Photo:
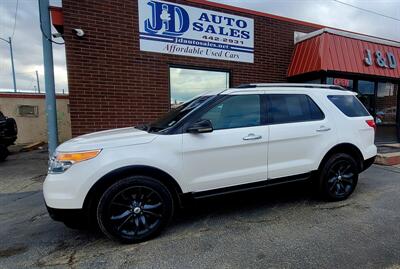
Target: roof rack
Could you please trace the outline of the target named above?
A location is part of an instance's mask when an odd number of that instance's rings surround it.
[[[348,90],[341,86],[334,85],[320,84],[311,84],[291,83],[252,83],[248,84],[242,84],[234,88],[253,88],[264,87],[283,87],[304,88],[317,88],[330,89],[348,91]]]

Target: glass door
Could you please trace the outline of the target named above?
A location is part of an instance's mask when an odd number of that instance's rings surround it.
[[[376,104],[375,115],[377,127],[376,142],[397,142],[397,117],[398,85],[388,82],[378,82],[377,85]]]
[[[375,115],[375,87],[375,82],[372,81],[360,80],[358,82],[357,93],[358,91],[358,97],[370,113],[371,115]]]

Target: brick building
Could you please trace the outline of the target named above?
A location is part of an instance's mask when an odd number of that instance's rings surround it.
[[[358,92],[361,100],[378,120],[378,137],[383,141],[397,140],[397,109],[398,85],[400,77],[400,43],[359,34],[324,28],[323,26],[202,0],[179,0],[159,1],[153,0],[83,1],[63,0],[62,10],[52,9],[53,24],[64,33],[68,73],[72,132],[73,136],[104,129],[129,126],[152,121],[176,104],[189,98],[205,89],[197,89],[196,85],[236,86],[241,84],[255,82],[284,82],[288,81],[338,84]],[[73,29],[83,29],[84,37],[77,36]]]

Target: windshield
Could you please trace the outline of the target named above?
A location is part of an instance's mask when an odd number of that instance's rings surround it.
[[[172,127],[188,114],[200,106],[208,100],[216,95],[204,95],[195,98],[187,102],[180,105],[164,115],[154,122],[148,125],[137,126],[136,128],[150,132],[162,132]]]

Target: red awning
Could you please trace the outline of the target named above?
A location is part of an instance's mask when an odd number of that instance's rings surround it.
[[[291,77],[303,74],[320,71],[334,71],[357,74],[364,74],[400,79],[400,43],[383,39],[379,39],[361,35],[342,32],[346,34],[341,34],[337,31],[324,29],[319,31],[321,33],[316,35],[310,34],[311,38],[305,38],[296,45],[288,71],[288,77]],[[377,54],[382,56],[378,58]],[[366,60],[368,57],[370,61]]]

